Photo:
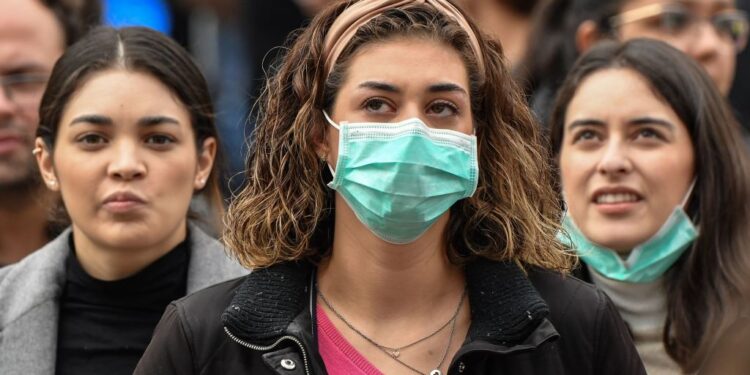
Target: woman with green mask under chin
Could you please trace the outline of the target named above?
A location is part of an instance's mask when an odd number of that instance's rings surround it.
[[[606,43],[596,47],[577,62],[560,91],[550,123],[552,153],[558,159],[563,197],[568,207],[560,240],[571,245],[583,260],[579,275],[594,283],[610,296],[630,328],[649,374],[677,374],[699,370],[714,343],[741,313],[746,274],[745,254],[750,244],[748,213],[750,190],[748,179],[749,164],[735,122],[720,95],[700,66],[672,47],[657,41],[635,40],[624,44]]]

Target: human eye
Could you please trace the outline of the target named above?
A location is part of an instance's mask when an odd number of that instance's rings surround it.
[[[581,129],[573,134],[572,141],[573,144],[580,143],[591,143],[601,139],[601,136],[595,130],[591,129]]]
[[[457,106],[450,102],[441,100],[433,102],[429,105],[427,110],[428,114],[431,114],[440,117],[445,117],[457,115],[459,111]]]
[[[390,113],[395,112],[394,107],[387,102],[384,98],[371,98],[366,100],[363,105],[364,110],[371,113],[380,114]]]
[[[747,37],[748,31],[748,22],[747,15],[743,12],[735,10],[728,10],[715,15],[712,20],[712,23],[717,31],[722,35],[731,39],[739,48],[743,47],[742,45]]]
[[[80,135],[76,140],[77,143],[87,146],[94,146],[103,144],[107,142],[106,138],[99,134],[93,133],[88,133]]]
[[[39,74],[28,74],[24,73],[22,74],[17,74],[9,77],[7,81],[9,86],[13,91],[21,93],[33,92],[39,89],[45,82],[45,77]]]
[[[692,21],[694,18],[690,11],[679,6],[673,6],[663,10],[661,13],[653,18],[651,25],[666,33],[675,34],[684,31]]]
[[[175,142],[174,138],[170,136],[162,134],[153,134],[146,137],[145,143],[153,146],[162,148],[170,145]]]
[[[666,138],[657,130],[652,128],[646,127],[647,128],[642,128],[638,130],[635,134],[635,138],[644,140],[653,141],[663,140]]]

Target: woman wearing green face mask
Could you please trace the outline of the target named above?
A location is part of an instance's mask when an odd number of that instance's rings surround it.
[[[448,0],[355,0],[336,2],[317,16],[290,47],[286,57],[270,79],[261,98],[253,151],[248,162],[248,185],[230,206],[225,240],[241,263],[255,269],[247,278],[199,293],[168,308],[136,374],[246,373],[259,374],[641,374],[645,373],[624,325],[604,293],[565,274],[575,260],[556,240],[561,212],[538,128],[503,62],[500,47],[487,41]]]
[[[562,191],[567,207],[561,240],[570,244],[583,260],[581,275],[608,293],[629,325],[649,374],[671,374],[697,371],[714,342],[737,317],[742,307],[741,291],[747,274],[743,257],[750,242],[748,232],[749,164],[736,125],[719,93],[699,66],[675,49],[661,42],[636,40],[621,45],[612,43],[597,47],[578,61],[561,90],[551,120],[551,145],[559,163]]]

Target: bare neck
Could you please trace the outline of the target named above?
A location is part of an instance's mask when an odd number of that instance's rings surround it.
[[[367,320],[381,321],[413,316],[430,316],[435,314],[436,306],[445,305],[448,312],[455,307],[456,297],[460,295],[465,283],[462,269],[450,263],[446,254],[444,231],[448,221],[448,214],[444,215],[422,236],[414,242],[406,245],[394,245],[377,238],[360,222],[346,204],[337,199],[336,224],[332,255],[321,264],[319,271],[319,287],[324,293],[352,315]]]
[[[25,191],[11,192],[3,191],[0,195],[0,266],[17,262],[27,255],[45,245],[50,239],[47,232],[48,226],[48,204],[51,200],[46,190],[38,189],[31,189]]]
[[[100,242],[84,234],[74,222],[73,227],[73,240],[78,260],[85,271],[91,276],[97,279],[107,281],[120,280],[135,274],[163,256],[183,241],[187,234],[186,224],[180,225],[178,229],[159,242],[146,246],[126,247]]]

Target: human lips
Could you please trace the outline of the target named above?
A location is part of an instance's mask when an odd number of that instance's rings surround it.
[[[26,143],[24,138],[20,136],[11,134],[0,134],[0,155],[9,154],[16,151],[24,146]]]
[[[120,191],[108,195],[104,200],[102,204],[107,210],[117,213],[129,212],[130,211],[138,208],[146,204],[146,200],[135,193],[126,191]]]
[[[633,209],[635,205],[644,200],[643,196],[636,190],[628,187],[620,186],[616,186],[614,187],[606,187],[598,189],[592,194],[591,202],[594,203],[599,211],[606,214],[619,214],[626,213]]]

